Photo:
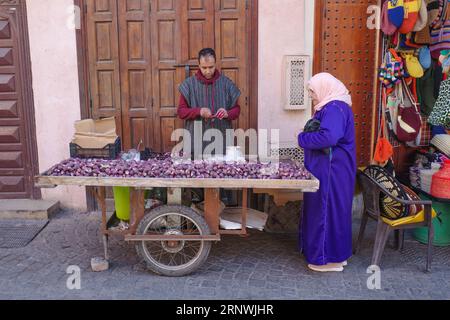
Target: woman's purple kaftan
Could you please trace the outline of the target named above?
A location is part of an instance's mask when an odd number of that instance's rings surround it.
[[[324,265],[328,263],[338,263],[347,260],[352,254],[352,202],[354,191],[357,167],[356,162],[355,130],[353,113],[349,105],[344,102],[335,100],[329,103],[313,117],[321,121],[321,128],[318,132],[302,133],[298,136],[299,146],[305,149],[305,166],[320,182],[320,188],[317,193],[305,193],[303,216],[300,226],[299,245],[308,262],[315,265]],[[326,154],[323,149],[332,147],[331,154]]]

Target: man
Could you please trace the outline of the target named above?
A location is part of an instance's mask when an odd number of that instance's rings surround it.
[[[232,81],[217,70],[216,65],[217,60],[215,51],[210,48],[205,48],[200,51],[198,56],[199,64],[199,71],[193,76],[187,79],[180,85],[179,90],[181,94],[178,111],[178,115],[180,119],[185,120],[185,128],[191,133],[191,153],[194,153],[194,143],[198,144],[201,148],[202,155],[205,147],[212,142],[203,142],[203,138],[198,130],[194,130],[195,127],[202,129],[201,134],[202,136],[208,129],[217,129],[223,134],[223,150],[215,150],[224,154],[226,149],[226,129],[232,129],[231,121],[238,119],[240,115],[240,107],[238,102],[241,92]]]

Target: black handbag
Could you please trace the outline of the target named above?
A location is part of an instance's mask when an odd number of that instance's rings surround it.
[[[321,123],[319,120],[315,119],[310,119],[306,124],[304,128],[304,132],[314,132],[319,131]]]
[[[311,132],[316,132],[320,130],[321,123],[319,120],[315,119],[310,119],[306,124],[304,128],[304,132],[310,133]],[[331,148],[327,148],[329,149],[323,149],[322,151],[327,155],[329,155],[331,151]]]

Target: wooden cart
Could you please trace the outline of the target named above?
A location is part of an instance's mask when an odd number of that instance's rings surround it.
[[[138,178],[119,178],[73,177],[51,176],[45,174],[35,177],[37,187],[52,188],[62,185],[84,186],[95,187],[95,195],[102,210],[102,229],[105,259],[108,260],[108,236],[117,235],[123,237],[125,241],[134,242],[139,256],[146,262],[149,269],[159,274],[167,276],[183,276],[192,273],[205,262],[209,254],[212,242],[221,241],[221,235],[228,234],[243,236],[247,235],[247,203],[248,189],[283,189],[296,190],[304,192],[316,192],[319,187],[319,181],[315,178],[308,180],[276,180],[226,179],[160,179]],[[130,187],[130,196],[131,208],[129,229],[124,231],[112,230],[107,219],[106,200],[105,202],[106,187]],[[220,230],[220,188],[242,189],[242,230]],[[189,207],[181,205],[182,188],[204,188],[205,206],[203,216],[193,209]],[[168,198],[167,205],[161,206],[145,214],[144,191],[153,188],[167,188]]]

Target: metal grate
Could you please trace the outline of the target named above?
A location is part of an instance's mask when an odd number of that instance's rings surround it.
[[[426,262],[427,246],[420,243],[414,240],[406,240],[404,246],[401,256],[402,262],[406,264],[416,264],[425,265]],[[433,253],[432,257],[433,261],[433,266],[450,266],[450,246],[444,247],[433,246]]]
[[[296,147],[282,147],[278,149],[271,149],[271,156],[274,157],[274,156],[279,157],[280,160],[287,159],[294,160],[300,162],[300,163],[304,163],[304,151],[302,148]]]
[[[308,81],[310,77],[310,60],[309,56],[285,56],[285,70],[284,85],[283,83],[285,94],[285,110],[301,110],[306,109],[309,105],[309,97],[306,91],[306,81]]]
[[[0,222],[0,248],[19,248],[27,246],[45,227],[49,221],[47,220],[32,221],[14,220],[5,220]]]

